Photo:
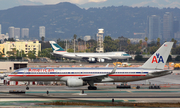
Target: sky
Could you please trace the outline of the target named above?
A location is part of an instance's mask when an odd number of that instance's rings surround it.
[[[180,8],[180,0],[31,0],[29,1],[36,2],[40,2],[44,4],[56,4],[60,2],[69,2],[74,3],[80,6],[81,7],[85,8],[90,7],[97,7],[110,6],[115,5],[113,6],[118,6],[123,5],[135,7],[138,6],[136,7],[146,6],[157,7],[161,8],[168,7],[174,8],[176,7]]]
[[[90,2],[97,2],[95,3],[100,2],[104,2],[108,0],[31,0],[29,1],[36,2],[40,2],[44,4],[56,4],[60,2],[69,2],[78,4],[82,4]]]
[[[175,7],[180,8],[180,0],[0,0],[0,10],[11,8],[16,6],[25,5],[41,5],[56,4],[62,2],[70,2],[77,5],[78,6],[82,8],[98,7],[111,6],[120,6],[125,5],[123,6],[140,7],[148,7],[146,6],[162,8],[166,7],[175,8]]]

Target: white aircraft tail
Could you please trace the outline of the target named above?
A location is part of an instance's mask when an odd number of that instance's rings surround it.
[[[168,58],[173,45],[173,42],[165,42],[151,57],[140,67],[142,68],[157,69],[164,69],[164,67],[166,63]]]
[[[65,50],[54,41],[49,41],[50,44],[52,48],[53,52],[67,52]]]

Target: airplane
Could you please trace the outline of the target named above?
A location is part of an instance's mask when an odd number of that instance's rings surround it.
[[[144,80],[148,79],[162,76],[167,75],[172,73],[172,70],[164,70],[164,67],[166,63],[172,47],[173,43],[174,42],[165,42],[141,67],[127,67],[117,68],[117,64],[114,68],[103,67],[105,68],[24,68],[16,70],[10,74],[8,75],[7,79],[11,81],[61,81],[66,82],[66,85],[70,87],[76,87],[83,86],[89,84],[88,89],[91,90],[96,90],[97,88],[94,84],[94,83],[115,82],[122,82],[124,83],[134,81]],[[29,88],[27,85],[26,89],[29,90]]]
[[[121,59],[128,59],[132,57],[128,54],[124,52],[114,52],[98,53],[69,53],[66,51],[61,47],[54,41],[49,41],[50,44],[53,50],[53,53],[51,54],[59,56],[66,58],[72,59],[83,60],[81,59],[88,61],[89,63],[104,62],[106,61],[104,60]]]

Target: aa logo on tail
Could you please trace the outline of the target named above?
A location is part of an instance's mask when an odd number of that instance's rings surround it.
[[[152,63],[155,63],[153,62],[158,63],[164,63],[163,57],[159,55],[161,54],[157,53],[156,52],[156,56],[153,56]]]

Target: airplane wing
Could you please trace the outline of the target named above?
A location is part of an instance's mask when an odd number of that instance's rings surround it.
[[[117,68],[117,64],[112,71],[110,73],[106,74],[102,74],[98,75],[100,74],[96,75],[89,76],[85,76],[79,77],[85,81],[96,80],[100,80],[104,79],[104,78],[109,76],[110,75],[115,73]]]
[[[112,60],[112,58],[107,57],[103,57],[101,58],[97,58],[99,59],[103,59]]]
[[[112,58],[106,57],[85,57],[79,56],[77,57],[81,57],[81,58],[86,60],[90,58],[101,59],[112,60]]]

